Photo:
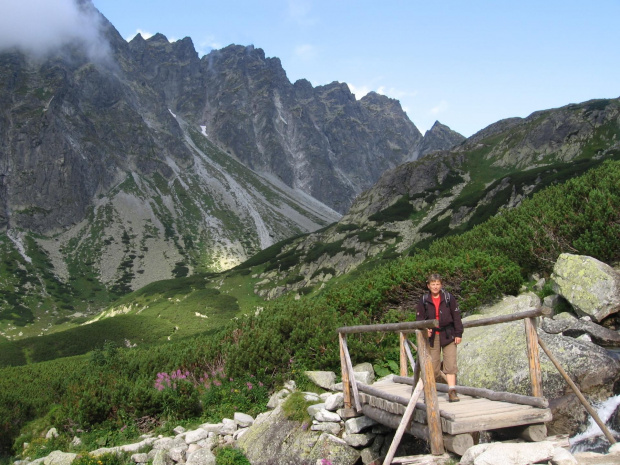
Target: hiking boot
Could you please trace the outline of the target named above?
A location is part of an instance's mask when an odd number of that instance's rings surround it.
[[[448,398],[449,402],[458,402],[460,399],[458,397],[455,389],[450,389],[449,392]]]

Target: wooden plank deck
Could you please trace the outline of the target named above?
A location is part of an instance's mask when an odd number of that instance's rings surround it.
[[[496,401],[459,394],[460,402],[449,403],[447,393],[437,392],[442,428],[444,433],[454,435],[499,429],[515,426],[544,423],[552,420],[551,411],[547,408],[540,408],[500,401]],[[406,407],[395,402],[390,402],[365,393],[361,395],[362,403],[385,411],[394,414],[402,416]],[[407,400],[411,397],[413,386],[404,384],[390,382],[374,383],[372,387],[393,395],[399,396]],[[424,424],[426,420],[426,409],[422,399],[416,406],[413,418],[415,422]]]

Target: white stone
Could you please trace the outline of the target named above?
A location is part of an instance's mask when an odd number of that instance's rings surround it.
[[[331,371],[307,371],[303,373],[313,382],[320,387],[327,389],[331,389],[334,384],[336,377],[335,373]]]
[[[554,448],[553,444],[548,441],[534,443],[493,443],[474,446],[467,450],[461,459],[460,465],[526,465],[539,462],[548,461],[553,456]]]
[[[196,443],[202,440],[207,438],[210,432],[206,430],[201,427],[200,429],[189,431],[185,434],[185,442],[188,444]]]
[[[312,431],[321,431],[330,433],[334,435],[338,435],[341,431],[341,427],[339,423],[329,422],[319,422],[312,425],[311,428]]]
[[[53,428],[50,428],[46,434],[45,438],[48,439],[55,438],[59,436],[59,435],[56,428],[52,427]]]
[[[207,423],[200,425],[200,428],[208,432],[211,432],[217,434],[220,432],[222,427],[223,427],[223,423],[212,424],[210,423]]]
[[[185,444],[182,446],[177,446],[170,449],[169,450],[169,455],[172,460],[176,462],[185,462],[186,454],[187,449],[188,451],[188,446],[189,445]]]
[[[325,400],[325,408],[330,411],[334,412],[340,408],[344,407],[344,397],[343,393],[336,393],[328,396]]]
[[[320,398],[318,394],[310,392],[305,392],[303,393],[304,399],[305,401],[310,402],[319,402],[320,400]]]
[[[77,456],[77,454],[73,453],[67,453],[60,451],[54,451],[48,455],[43,461],[44,465],[70,465]]]
[[[250,426],[254,423],[254,418],[251,416],[244,413],[239,412],[235,412],[234,415],[234,420],[237,425],[242,428],[246,428]]]
[[[368,417],[364,416],[359,416],[361,417],[351,418],[345,422],[345,429],[346,433],[350,434],[354,434],[362,432],[366,428],[376,425],[377,423],[376,421]]]
[[[178,435],[182,434],[186,432],[186,430],[185,428],[181,426],[178,426],[174,428],[173,431],[176,435]]]
[[[314,417],[316,413],[325,408],[325,404],[321,403],[316,403],[318,404],[314,404],[307,407],[307,413],[312,417]]]
[[[144,453],[139,453],[131,455],[131,459],[136,463],[146,463],[149,461],[148,454]]]
[[[188,456],[187,460],[186,465],[215,465],[216,461],[215,455],[211,451],[210,449],[204,448],[194,452]]]
[[[341,418],[337,413],[331,412],[324,408],[315,413],[314,417],[317,421],[322,422],[337,422],[341,421]]]
[[[570,452],[563,448],[558,447],[553,450],[553,455],[550,462],[553,465],[578,465],[578,461]]]
[[[284,388],[292,392],[296,390],[296,384],[294,380],[290,380],[284,383]]]
[[[237,429],[237,425],[234,419],[224,419],[222,420],[223,426],[218,434],[223,435],[221,436],[232,435]]]
[[[342,438],[351,446],[357,448],[365,447],[369,445],[374,439],[375,435],[367,433],[365,434],[351,434],[345,433]]]

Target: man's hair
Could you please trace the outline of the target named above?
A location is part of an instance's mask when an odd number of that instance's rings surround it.
[[[433,273],[429,275],[427,279],[427,284],[429,284],[433,281],[437,281],[441,282],[443,281],[441,275],[440,275],[436,273]]]

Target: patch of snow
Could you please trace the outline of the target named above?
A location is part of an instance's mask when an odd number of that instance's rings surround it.
[[[208,135],[206,131],[206,126],[201,125],[200,127],[201,129],[201,133],[206,137],[208,137]]]
[[[171,115],[175,118],[177,118],[176,114],[173,113],[171,109],[168,109]]]
[[[23,245],[22,239],[19,233],[11,229],[7,229],[7,237],[13,242],[19,253],[28,263],[32,263],[32,259],[27,255],[24,244]]]

